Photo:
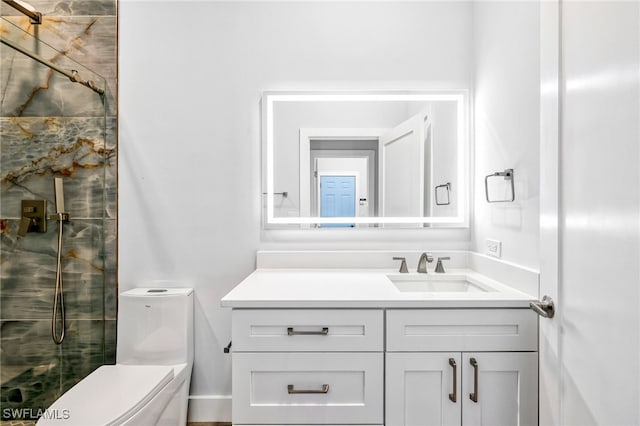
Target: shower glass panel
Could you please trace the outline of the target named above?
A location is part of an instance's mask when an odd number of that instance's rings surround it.
[[[107,127],[105,97],[100,95],[3,44],[0,48],[1,67],[0,76],[0,237],[0,368],[2,421],[34,420],[59,396],[100,365],[115,362],[115,302],[105,295],[105,241],[106,211],[105,168],[115,154],[106,141]],[[66,317],[65,339],[59,346],[52,341],[51,326],[56,274],[58,222],[49,218],[46,233],[29,232],[24,236],[17,235],[21,217],[21,200],[47,199],[47,217],[55,213],[54,178],[63,178],[65,205],[71,219],[64,224],[64,236],[62,244],[62,268]],[[105,87],[105,80],[99,75],[74,61],[45,43],[2,18],[0,22],[0,35],[66,70],[75,70],[83,80],[92,80],[96,86]]]

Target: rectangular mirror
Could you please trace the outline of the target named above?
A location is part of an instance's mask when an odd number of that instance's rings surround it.
[[[468,226],[468,93],[462,90],[425,92],[376,92],[354,93],[316,92],[268,92],[263,94],[263,196],[265,200],[265,225],[298,225],[302,227],[334,228],[339,227],[397,227]]]

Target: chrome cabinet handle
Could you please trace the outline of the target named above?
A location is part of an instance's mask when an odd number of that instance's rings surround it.
[[[474,358],[470,358],[470,364],[473,366],[474,370],[474,392],[469,395],[471,400],[476,403],[478,402],[478,364],[476,359]]]
[[[319,331],[295,331],[293,327],[289,327],[288,326],[287,331],[288,336],[301,335],[320,335],[324,336],[328,335],[329,329],[328,327],[324,327]]]
[[[449,358],[449,364],[453,369],[453,392],[449,394],[449,398],[452,402],[456,403],[457,401],[457,365],[454,358]]]
[[[322,385],[322,389],[295,389],[293,384],[288,384],[287,387],[288,394],[327,394],[329,390],[329,384],[324,384]]]

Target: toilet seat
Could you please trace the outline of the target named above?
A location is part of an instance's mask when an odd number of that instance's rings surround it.
[[[124,365],[103,365],[69,390],[52,405],[38,422],[39,426],[63,424],[69,426],[117,425],[125,422],[137,412],[174,378],[174,372],[172,366]]]

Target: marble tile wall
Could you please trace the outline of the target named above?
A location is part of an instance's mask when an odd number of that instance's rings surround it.
[[[37,26],[4,3],[0,4],[0,34],[64,68],[78,70],[82,79],[90,79],[106,90],[103,97],[3,45],[0,50],[0,369],[2,421],[14,420],[4,408],[45,408],[66,390],[100,365],[115,362],[117,302],[116,246],[117,228],[117,0],[54,1],[46,0],[27,0],[44,15],[44,22]],[[51,320],[55,273],[58,223],[50,220],[47,233],[30,233],[23,237],[17,235],[20,219],[20,199],[46,199],[49,213],[54,213],[53,177],[63,177],[66,207],[72,220],[64,225],[63,272],[67,321],[65,342],[58,346],[51,340]]]

